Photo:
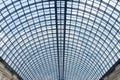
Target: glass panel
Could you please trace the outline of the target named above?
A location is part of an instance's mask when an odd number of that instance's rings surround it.
[[[78,79],[85,80],[99,80],[120,58],[120,13],[119,15],[120,9],[120,3],[116,0],[72,0],[33,0],[1,0],[0,3],[0,57],[8,63],[13,69],[16,72],[25,80],[80,80]]]

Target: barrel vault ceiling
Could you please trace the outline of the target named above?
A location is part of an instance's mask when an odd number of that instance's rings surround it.
[[[99,80],[120,58],[120,4],[119,0],[0,0],[0,57],[24,80]]]

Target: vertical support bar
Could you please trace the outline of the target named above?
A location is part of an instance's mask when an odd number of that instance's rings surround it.
[[[62,80],[64,80],[64,64],[65,60],[64,62],[65,58],[65,40],[66,36],[65,38],[66,34],[66,18],[67,6],[67,0],[65,0],[65,6],[64,10],[65,8],[64,13],[64,36],[63,49],[63,76]]]
[[[58,63],[58,74],[59,72],[58,76],[58,80],[60,80],[60,69],[59,56],[59,46],[58,33],[58,25],[57,21],[58,23],[57,18],[57,1],[55,0],[55,4],[54,2],[55,8],[55,19],[56,23],[55,21],[56,25],[56,32],[57,44],[57,51]]]

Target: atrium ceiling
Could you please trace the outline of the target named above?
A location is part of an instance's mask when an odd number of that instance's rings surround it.
[[[20,77],[24,80],[99,80],[120,58],[120,4],[119,0],[0,0],[0,56]]]

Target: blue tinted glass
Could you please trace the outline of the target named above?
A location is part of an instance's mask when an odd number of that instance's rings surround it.
[[[102,0],[104,1],[98,0],[0,0],[0,56],[18,75],[22,77],[23,80],[99,80],[120,58],[120,3],[116,0]]]

